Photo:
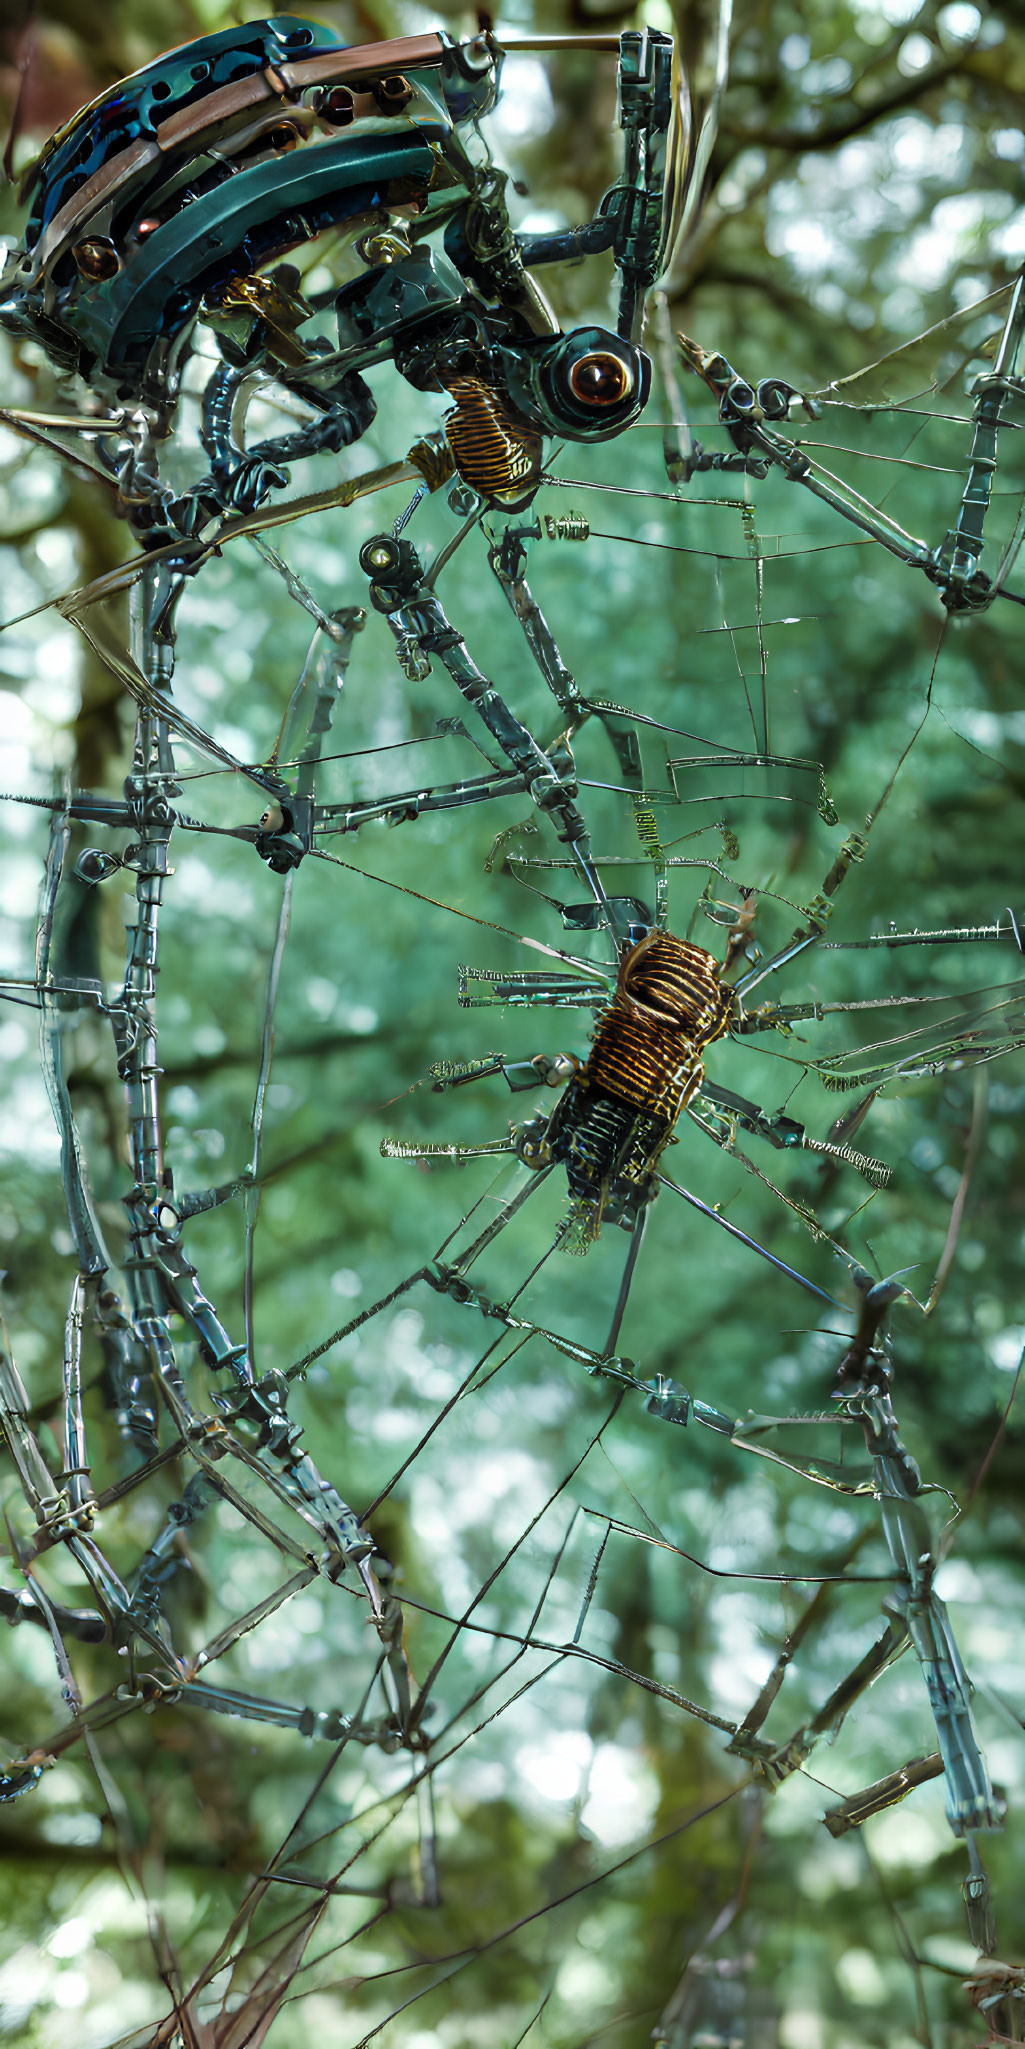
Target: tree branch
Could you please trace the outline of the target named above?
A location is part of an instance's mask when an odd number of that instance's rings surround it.
[[[735,139],[742,148],[757,147],[783,150],[796,154],[814,153],[834,148],[895,112],[916,104],[933,90],[964,70],[964,51],[953,57],[897,84],[869,106],[855,109],[844,119],[815,131],[784,127],[752,129],[737,123],[721,123],[721,134]]]

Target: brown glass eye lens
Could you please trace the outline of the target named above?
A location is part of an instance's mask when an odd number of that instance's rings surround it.
[[[92,281],[103,281],[115,275],[120,268],[120,260],[113,243],[106,238],[91,238],[77,244],[72,252],[75,263],[82,277]]]
[[[612,354],[602,352],[584,356],[570,369],[569,382],[574,396],[584,404],[596,406],[609,406],[617,403],[627,396],[633,382],[625,364]]]

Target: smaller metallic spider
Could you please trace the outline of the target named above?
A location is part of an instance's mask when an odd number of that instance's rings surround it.
[[[860,834],[850,836],[787,946],[764,962],[752,945],[753,901],[748,894],[729,937],[724,960],[658,926],[634,921],[620,942],[615,988],[606,1004],[600,967],[589,978],[531,973],[492,978],[492,1000],[518,1005],[540,1002],[600,1006],[587,1055],[539,1053],[527,1061],[507,1062],[499,1052],[463,1063],[440,1061],[430,1069],[435,1091],[502,1073],[515,1093],[545,1085],[562,1090],[554,1109],[511,1126],[509,1138],[477,1147],[416,1145],[386,1139],[381,1148],[386,1157],[459,1159],[509,1152],[541,1178],[560,1164],[566,1171],[571,1204],[558,1240],[565,1250],[586,1252],[606,1223],[619,1225],[632,1239],[606,1350],[616,1345],[650,1204],[666,1185],[815,1295],[824,1292],[659,1170],[661,1158],[685,1109],[718,1144],[731,1148],[740,1128],[782,1150],[806,1149],[852,1166],[877,1188],[886,1184],[890,1169],[846,1143],[859,1117],[838,1120],[827,1140],[816,1140],[786,1111],[766,1112],[753,1101],[705,1081],[704,1051],[719,1038],[788,1027],[790,1012],[806,1017],[818,1006],[744,1008],[743,994],[821,939],[832,910],[830,899],[866,846]],[[456,1283],[504,1221],[504,1216],[441,1276]],[[733,983],[723,976],[753,951],[757,957]],[[468,992],[473,971],[465,971],[462,1001],[476,1001]]]
[[[719,963],[705,950],[653,929],[623,954],[611,1003],[600,1016],[586,1062],[578,1063],[551,1116],[532,1119],[518,1134],[518,1156],[529,1166],[564,1163],[579,1237],[589,1243],[607,1220],[632,1231],[643,1206],[657,1193],[656,1167],[679,1116],[702,1084],[704,1048],[730,1028],[734,992],[720,981]]]

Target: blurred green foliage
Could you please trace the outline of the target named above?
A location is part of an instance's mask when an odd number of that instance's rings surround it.
[[[412,1669],[421,1680],[473,1603],[437,1683],[435,1792],[441,1906],[422,1905],[408,1759],[346,1753],[318,1791],[325,1754],[282,1732],[170,1708],[127,1718],[0,1816],[0,2038],[35,2048],[157,2040],[172,1990],[215,1971],[198,2027],[267,1974],[312,1899],[322,1918],[268,2040],[278,2049],[380,2038],[408,2049],[644,2043],[720,1923],[663,2039],[677,2049],[728,2023],[751,2049],[960,2048],[983,2037],[962,1993],[964,1854],[946,1830],[940,1781],[838,1842],[821,1827],[823,1807],[934,1746],[920,1671],[906,1655],[773,1798],[662,1687],[733,1723],[746,1713],[823,1573],[880,1576],[825,1596],[766,1725],[782,1741],[809,1718],[878,1634],[887,1563],[871,1505],[818,1490],[704,1432],[664,1426],[541,1342],[500,1348],[456,1401],[493,1331],[422,1288],[325,1353],[297,1392],[296,1411],[318,1464],[361,1509],[400,1575]],[[666,503],[661,452],[667,397],[658,390],[640,427],[603,451],[564,451],[538,509],[587,511],[593,538],[533,550],[531,581],[581,686],[726,747],[752,746],[760,680],[758,557],[771,745],[823,763],[840,821],[712,779],[707,804],[658,813],[664,840],[698,865],[673,871],[672,928],[722,946],[698,901],[723,818],[741,841],[720,898],[756,888],[763,949],[782,945],[840,845],[895,784],[837,904],[830,937],[987,922],[1022,899],[1020,616],[1010,603],[943,631],[936,593],[785,482],[703,481]],[[1025,253],[1021,110],[1025,30],[1011,6],[776,3],[736,10],[728,88],[701,201],[669,282],[671,321],[755,378],[774,372],[840,399],[816,431],[854,482],[913,531],[939,540],[959,498],[969,383],[1001,308],[902,346],[1008,283]],[[358,873],[308,861],[298,877],[277,1013],[256,1245],[257,1362],[286,1367],[395,1286],[491,1187],[489,1169],[382,1161],[382,1136],[474,1143],[503,1133],[512,1107],[500,1081],[438,1097],[424,1082],[430,1060],[586,1049],[586,1015],[457,1009],[458,965],[536,965],[509,932],[586,951],[503,858],[538,851],[512,801],[335,843]],[[955,1254],[934,1315],[895,1314],[896,1399],[906,1438],[927,1475],[965,1501],[994,1442],[1022,1345],[1022,1065],[1013,1058],[885,1088],[855,1143],[894,1164],[893,1184],[875,1198],[845,1169],[747,1148],[763,1171],[867,1264],[927,1295],[958,1202],[965,1206]],[[167,1150],[179,1189],[225,1181],[245,1168],[281,882],[238,843],[177,837],[163,934],[160,1014]],[[826,1407],[842,1345],[790,1284],[666,1194],[656,1205],[620,1347],[728,1413],[812,1414]],[[993,1774],[1011,1793],[1012,1826],[985,1847],[998,1901],[1000,1955],[1021,1956],[1020,1718],[1021,1429],[1013,1413],[968,1516],[950,1530],[944,1580]],[[0,1025],[5,1074],[4,1309],[44,1445],[52,1451],[72,1255],[30,1014],[12,1006]],[[204,572],[182,608],[177,686],[187,710],[248,761],[266,759],[308,644],[308,622],[258,555],[240,545]],[[60,779],[116,790],[131,729],[118,685],[56,613],[43,611],[0,638],[9,788],[46,795]],[[4,23],[16,163],[86,98],[161,48],[239,17],[218,4],[65,2]],[[513,58],[497,134],[528,225],[585,219],[615,171],[610,60]],[[458,708],[442,675],[408,685],[374,617],[356,645],[331,750],[399,749],[330,763],[320,794],[340,800],[479,771],[472,744],[435,731]],[[101,572],[131,551],[100,486],[5,431],[0,512],[6,620]],[[361,1606],[315,1582],[231,1653],[226,1683],[353,1713],[374,1668]],[[1013,978],[1014,953],[981,947],[816,954],[780,982],[787,1001],[839,1002],[967,991]],[[827,1093],[803,1061],[883,1034],[870,1011],[714,1049],[710,1078],[825,1132],[851,1099]],[[844,1269],[769,1190],[685,1123],[671,1171],[776,1254],[840,1294]],[[223,1506],[182,1546],[175,1627],[196,1646],[274,1585],[278,1568]],[[550,710],[475,539],[446,571],[445,602],[479,662],[539,732]],[[120,1242],[124,1116],[106,1035],[69,1018],[68,1067],[103,1225]],[[592,1346],[603,1343],[627,1241],[610,1232],[585,1261],[554,1254],[532,1284],[525,1313]],[[289,529],[281,548],[326,605],[360,601],[359,543],[402,509],[398,494]],[[3,972],[29,974],[46,820],[4,805]],[[48,1641],[24,1628],[10,1637],[2,1735],[14,1756],[63,1715]],[[66,890],[59,939],[67,970],[119,978],[124,931],[117,883]],[[189,1249],[225,1321],[240,1328],[245,1222],[232,1203],[193,1222]],[[508,1296],[548,1245],[561,1208],[554,1181],[487,1255],[481,1285]],[[394,460],[442,409],[377,371],[378,419],[350,466]],[[291,1876],[341,1879],[327,1903],[300,1883],[269,1888],[229,1982],[231,1915],[303,1811]],[[127,1573],[183,1481],[175,1467],[102,1521],[104,1547]],[[509,37],[624,25],[604,1],[517,3],[496,24]],[[565,319],[603,315],[608,266],[597,258],[544,279]],[[419,29],[424,13],[398,4],[314,9],[355,41]],[[714,13],[698,4],[677,25],[699,120],[710,98]],[[216,823],[251,819],[251,796],[218,777],[185,784],[187,805]],[[90,1356],[90,1447],[105,1484],[125,1467]],[[45,406],[60,397],[39,357],[6,355],[8,402]],[[590,789],[599,851],[632,851],[627,806]],[[582,776],[613,783],[615,758],[592,722],[576,746]],[[1015,531],[1013,431],[993,513],[998,537]],[[410,531],[436,547],[455,530],[442,493]],[[113,1683],[103,1649],[75,1656],[85,1698]],[[712,446],[718,431],[703,393],[685,384],[694,429]],[[46,1583],[76,1606],[85,1594],[62,1561]],[[664,777],[665,742],[643,738],[649,781]],[[312,491],[338,474],[323,458],[300,479]],[[11,1469],[7,1509],[26,1534]]]

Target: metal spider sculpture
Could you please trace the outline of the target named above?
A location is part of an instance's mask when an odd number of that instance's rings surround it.
[[[2,1596],[6,1614],[50,1629],[71,1715],[67,1724],[0,1774],[0,1798],[37,1783],[45,1761],[110,1719],[165,1700],[389,1748],[427,1746],[402,1649],[402,1614],[368,1530],[314,1463],[288,1410],[290,1384],[310,1362],[256,1376],[249,1343],[234,1338],[205,1294],[182,1239],[190,1218],[241,1187],[178,1194],[162,1158],[155,1002],[161,908],[172,832],[211,829],[182,810],[171,736],[189,739],[259,792],[260,823],[224,828],[286,879],[326,836],[526,793],[588,895],[584,905],[561,906],[568,927],[605,934],[610,960],[516,977],[466,971],[494,1002],[601,1009],[586,1053],[437,1063],[438,1088],[501,1072],[513,1090],[559,1087],[558,1103],[478,1152],[516,1154],[525,1182],[467,1248],[419,1268],[388,1299],[421,1281],[515,1330],[540,1329],[466,1280],[470,1266],[549,1171],[564,1166],[573,1208],[562,1237],[584,1248],[608,1222],[632,1238],[609,1337],[600,1352],[546,1330],[555,1349],[617,1385],[641,1390],[651,1413],[678,1426],[694,1419],[755,1450],[751,1431],[661,1377],[649,1380],[615,1351],[647,1212],[659,1188],[670,1188],[819,1298],[833,1299],[660,1171],[663,1152],[686,1110],[722,1145],[744,1129],[776,1147],[828,1154],[880,1185],[888,1170],[850,1147],[857,1116],[815,1140],[799,1122],[705,1080],[704,1053],[724,1036],[785,1029],[820,1005],[746,1004],[754,988],[823,941],[833,896],[866,844],[851,834],[785,947],[757,959],[748,906],[734,916],[724,959],[669,933],[665,861],[647,804],[634,716],[580,690],[526,581],[527,550],[542,528],[528,517],[553,440],[602,444],[638,420],[652,381],[641,333],[646,300],[664,266],[684,151],[674,123],[670,38],[649,29],[587,44],[618,49],[623,171],[588,223],[552,234],[517,235],[480,127],[498,95],[503,51],[490,32],[457,44],[444,31],[349,49],[319,24],[288,16],[205,37],[151,64],[95,101],[53,138],[29,178],[30,220],[0,279],[0,326],[37,346],[89,401],[49,425],[89,439],[141,552],[68,608],[84,627],[93,600],[136,584],[133,656],[113,663],[139,705],[132,767],[120,799],[80,792],[51,801],[54,823],[36,976],[79,1272],[67,1325],[63,1472],[52,1474],[39,1449],[13,1359],[0,1358],[2,1420],[38,1530],[19,1555],[30,1591]],[[363,611],[323,612],[293,578],[330,651],[297,690],[270,762],[245,765],[183,713],[172,697],[177,606],[205,562],[233,539],[407,481],[413,503],[359,554],[406,678],[420,682],[438,661],[501,753],[486,774],[341,805],[318,802],[315,771]],[[298,1583],[355,1569],[378,1631],[390,1707],[377,1719],[270,1702],[210,1684],[199,1672],[255,1622],[247,1615],[197,1657],[176,1647],[161,1602],[176,1538],[218,1497],[280,1543],[272,1515],[234,1482],[237,1466],[305,1524],[305,1542],[288,1541]],[[838,1400],[866,1439],[882,1514],[897,1586],[886,1634],[837,1698],[782,1752],[761,1742],[754,1710],[731,1745],[772,1780],[786,1775],[908,1637],[922,1663],[947,1779],[950,1825],[968,1840],[1001,1817],[972,1726],[967,1679],[937,1593],[919,1473],[897,1433],[881,1324],[901,1285],[874,1282],[838,1247],[860,1297],[859,1321],[842,1362]],[[977,385],[973,445],[959,513],[936,548],[821,476],[781,427],[802,395],[777,376],[749,386],[720,355],[683,340],[683,361],[715,396],[731,448],[679,447],[676,480],[713,468],[757,480],[775,467],[931,579],[949,611],[977,611],[1007,591],[978,566],[1001,419],[1015,391],[1025,303],[1016,288],[993,369]],[[99,1547],[83,1416],[79,1346],[89,1310],[136,1465],[109,1500],[144,1480],[171,1455],[158,1434],[161,1403],[196,1472],[125,1586]],[[128,1104],[131,1169],[122,1296],[90,1195],[60,1058],[60,1001],[90,1004],[110,1025]],[[435,590],[448,553],[481,526],[491,569],[561,715],[560,735],[543,745],[474,661]],[[134,875],[137,909],[121,992],[60,982],[50,961],[53,916],[74,821],[126,831],[124,851],[85,850],[77,874],[97,885],[123,867]],[[293,463],[357,443],[376,413],[365,371],[390,362],[415,391],[451,396],[445,426],[384,467],[275,508]],[[592,848],[571,741],[591,717],[606,730],[655,876],[655,903],[610,894]],[[532,274],[540,266],[605,251],[619,275],[615,327],[560,328]],[[911,1073],[1022,1041],[1018,995],[901,1056]],[[183,487],[170,459],[202,328],[220,353],[201,390],[203,473]],[[83,1707],[64,1638],[109,1642],[130,1655],[130,1683]],[[403,530],[422,498],[453,480],[461,531],[429,568]],[[60,1544],[91,1587],[95,1609],[70,1611],[46,1597],[31,1567]],[[229,1390],[197,1404],[176,1358],[175,1316]],[[244,420],[254,396],[273,388],[302,418],[294,431],[250,442]],[[984,930],[886,935],[879,944],[1018,938],[1015,917]],[[290,257],[327,246],[344,280],[318,293]],[[865,1813],[908,1791],[910,1779],[864,1796]],[[551,538],[583,538],[584,520],[546,521]],[[385,1142],[399,1156],[475,1151]],[[759,769],[779,765],[766,744],[742,760]],[[854,1080],[841,1057],[818,1072]]]

